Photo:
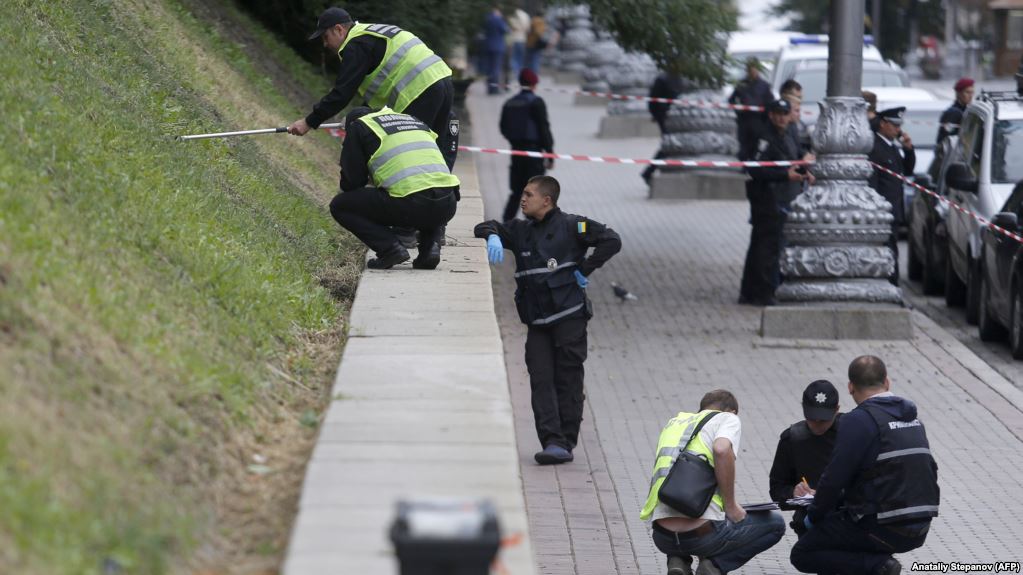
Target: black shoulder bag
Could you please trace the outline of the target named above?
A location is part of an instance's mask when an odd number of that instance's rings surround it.
[[[661,502],[689,517],[700,518],[709,505],[717,488],[717,482],[714,469],[705,456],[687,451],[689,445],[708,421],[721,412],[713,412],[702,419],[686,442],[680,445],[680,453],[658,491],[658,497]]]

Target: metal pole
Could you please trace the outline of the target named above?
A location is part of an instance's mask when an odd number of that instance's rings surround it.
[[[862,26],[864,11],[864,0],[833,0],[831,4],[829,46],[829,58],[827,92],[827,97],[861,97],[863,39]]]
[[[287,127],[278,127],[274,128],[257,129],[238,131],[190,135],[176,136],[176,140],[182,141],[226,137],[244,136],[264,134],[287,133]],[[342,128],[342,123],[332,123],[330,124],[321,124],[318,129]]]
[[[882,17],[881,0],[871,0],[871,31],[873,38],[874,45],[881,49],[881,19]]]

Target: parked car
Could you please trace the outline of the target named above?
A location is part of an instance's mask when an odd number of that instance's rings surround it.
[[[827,35],[792,35],[788,45],[780,47],[774,61],[773,72],[770,78],[772,92],[777,95],[783,82],[792,77],[796,68],[803,63],[810,62],[827,63],[829,54]],[[864,62],[886,62],[876,47],[872,45],[872,38],[868,36],[864,38],[863,58]],[[893,63],[888,62],[889,66],[899,67]]]
[[[989,220],[1002,211],[1016,183],[1023,179],[1023,100],[1015,93],[983,93],[967,108],[960,126],[959,138],[944,176],[949,199],[967,210]],[[980,233],[984,226],[975,218],[958,210],[950,210],[947,217],[948,249],[945,284],[946,301],[949,305],[966,304],[966,320],[972,324],[978,321],[981,296],[982,258]]]
[[[1023,244],[1016,240],[991,228],[983,228],[981,232],[982,252],[978,317],[978,331],[982,341],[993,341],[1004,338],[1008,327],[1010,349],[1014,358],[1023,360]],[[1023,204],[1023,181],[1016,186],[1000,212],[994,216],[992,223],[1011,232],[1023,234],[1020,226]],[[1023,161],[1023,157],[1018,157],[1016,161]]]
[[[947,235],[946,220],[949,208],[947,204],[927,193],[916,193],[912,198],[908,214],[908,275],[910,279],[921,281],[924,294],[933,295],[940,293],[944,285],[944,276],[946,271],[947,247]],[[947,189],[944,183],[944,175],[951,160],[958,137],[954,134],[944,140],[936,150],[932,161],[927,173],[916,176],[917,183],[935,191],[940,197],[945,197]]]

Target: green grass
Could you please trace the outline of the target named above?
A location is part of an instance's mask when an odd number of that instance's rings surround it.
[[[359,245],[335,224],[324,207],[336,186],[336,143],[322,135],[300,139],[282,135],[246,139],[175,142],[176,134],[282,125],[305,114],[267,75],[260,57],[272,57],[308,91],[324,89],[319,78],[281,47],[261,48],[272,40],[230,7],[223,10],[234,24],[249,25],[260,48],[239,46],[220,25],[193,15],[189,5],[172,0],[10,0],[0,3],[0,109],[5,125],[0,131],[0,398],[0,573],[101,574],[103,561],[114,561],[128,573],[182,572],[223,562],[233,539],[246,538],[253,554],[279,558],[288,518],[278,518],[278,528],[251,533],[234,525],[275,513],[262,505],[224,505],[223,493],[262,493],[243,472],[253,451],[307,449],[313,433],[308,422],[326,403],[330,369],[339,352],[340,323],[361,262]],[[278,476],[300,473],[301,464],[283,457]]]

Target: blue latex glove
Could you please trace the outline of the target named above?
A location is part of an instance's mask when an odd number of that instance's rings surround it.
[[[581,289],[585,289],[588,285],[588,280],[579,270],[575,270],[574,273],[577,283]]]
[[[808,515],[804,517],[803,523],[805,527],[809,530],[813,528],[813,525]]]
[[[504,248],[499,236],[495,234],[490,234],[487,239],[487,245],[488,259],[491,264],[498,264],[503,262],[503,254]]]

